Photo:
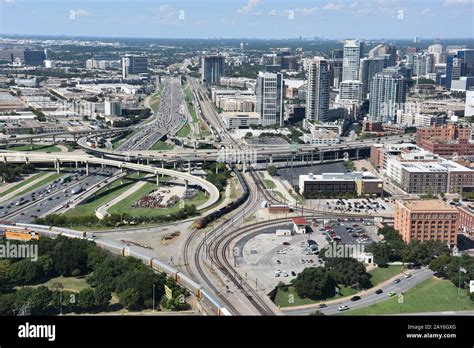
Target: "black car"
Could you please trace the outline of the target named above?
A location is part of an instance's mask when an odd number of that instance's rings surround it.
[[[322,303],[318,305],[318,308],[325,308],[328,306],[326,304]]]
[[[374,293],[378,295],[379,294],[383,293],[383,290],[381,289],[379,289]]]
[[[361,299],[361,297],[359,296],[353,296],[351,299],[351,301],[357,301]]]

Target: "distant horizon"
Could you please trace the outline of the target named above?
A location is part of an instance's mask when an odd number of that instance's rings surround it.
[[[350,37],[369,38],[376,36],[387,39],[420,37],[449,38],[474,37],[473,17],[474,9],[474,0],[267,0],[120,0],[73,0],[69,1],[53,0],[0,0],[0,32],[6,34],[29,35],[41,31],[42,35],[84,37],[145,38],[190,38],[249,38],[275,40],[282,38],[317,37],[338,40],[350,33]]]
[[[387,41],[391,40],[398,41],[413,41],[415,37],[401,37],[397,38],[393,37],[375,38],[365,38],[349,36],[338,38],[333,38],[304,36],[272,38],[254,37],[169,37],[125,36],[104,36],[82,35],[67,35],[45,34],[30,34],[8,33],[0,33],[0,37],[12,37],[16,36],[21,37],[32,38],[36,37],[41,38],[73,38],[78,39],[82,38],[95,39],[139,39],[154,40],[152,39],[161,40],[250,40],[273,41],[283,41],[300,39],[307,41],[339,41],[349,39],[357,39],[363,41]],[[459,40],[474,41],[474,37],[420,37],[420,41],[451,40]]]

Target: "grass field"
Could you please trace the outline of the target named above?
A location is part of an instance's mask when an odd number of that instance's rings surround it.
[[[275,189],[276,187],[276,185],[272,180],[268,179],[263,179],[264,184],[267,189]]]
[[[174,149],[175,146],[171,144],[169,144],[163,141],[159,141],[155,143],[150,149],[151,150],[163,151],[170,150]]]
[[[4,196],[13,192],[30,183],[35,180],[40,178],[46,175],[46,173],[42,172],[41,172],[31,176],[31,177],[25,180],[24,180],[13,186],[1,193],[2,196]]]
[[[149,104],[154,113],[155,112],[156,112],[159,106],[160,102],[160,93],[158,92],[151,96]]]
[[[65,175],[61,173],[59,174],[55,173],[51,175],[48,175],[50,176],[44,178],[36,183],[29,187],[25,190],[15,195],[15,197],[30,192],[39,188],[64,176]]]
[[[124,192],[129,188],[133,181],[128,180],[124,180],[124,184],[122,185],[120,180],[116,180],[109,185],[105,186],[96,193],[96,199],[91,198],[91,200],[85,203],[78,205],[74,208],[68,211],[63,215],[68,216],[86,216],[95,215],[95,210],[100,206],[110,201]]]
[[[371,276],[370,280],[373,286],[377,286],[376,285],[381,283],[390,278],[395,276],[400,273],[401,273],[404,268],[403,266],[399,265],[392,265],[394,266],[389,266],[386,268],[375,268],[368,272]]]
[[[177,132],[176,136],[179,137],[188,137],[191,132],[191,128],[188,122],[186,122],[186,124]]]
[[[405,313],[426,312],[447,311],[470,310],[474,310],[474,302],[469,299],[468,294],[468,290],[463,290],[461,300],[457,300],[458,294],[458,288],[449,281],[433,277],[423,282],[405,293],[403,299],[404,303],[400,306],[397,296],[381,303],[364,308],[347,311],[343,315],[371,315],[388,314]]]
[[[290,286],[286,292],[280,288],[278,290],[274,301],[277,306],[282,307],[288,307],[304,305],[319,303],[323,303],[327,301],[336,299],[338,298],[352,295],[358,292],[358,290],[352,288],[346,287],[341,287],[340,290],[341,295],[337,295],[333,297],[318,301],[306,298],[300,298],[292,286]]]
[[[59,147],[52,145],[40,145],[35,144],[31,145],[26,145],[10,146],[9,149],[11,151],[23,151],[42,152],[61,152],[61,150]]]
[[[63,287],[63,290],[73,291],[75,292],[79,292],[84,289],[91,288],[89,284],[86,281],[86,276],[82,277],[68,277],[58,276],[60,277],[53,278],[49,280],[45,283],[40,285],[43,285],[49,288],[52,288],[54,284],[59,283],[61,283]]]
[[[133,216],[153,216],[166,215],[174,213],[180,210],[180,204],[178,203],[168,208],[155,209],[153,208],[133,208],[132,205],[139,199],[144,196],[148,194],[152,191],[157,188],[156,184],[149,182],[141,188],[120,202],[109,209],[108,210],[109,213],[116,213],[118,214],[127,213]],[[194,205],[198,206],[204,203],[207,199],[204,192],[199,192],[194,198],[185,202],[186,206],[187,205],[195,204]]]

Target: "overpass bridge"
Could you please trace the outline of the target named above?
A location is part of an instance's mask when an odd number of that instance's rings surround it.
[[[52,154],[27,152],[10,152],[0,151],[0,162],[7,163],[52,163],[59,174],[62,163],[75,163],[77,168],[80,164],[85,166],[87,175],[89,170],[89,164],[113,167],[123,170],[129,170],[154,174],[158,185],[160,175],[165,175],[179,179],[184,180],[186,188],[189,183],[199,186],[206,191],[209,197],[207,201],[197,208],[200,210],[206,209],[216,203],[219,199],[219,190],[211,183],[202,178],[189,174],[169,169],[154,167],[149,165],[126,162],[94,157],[86,154],[68,153],[56,153]]]
[[[366,155],[371,145],[377,143],[377,139],[372,139],[352,141],[334,145],[312,145],[308,144],[282,145],[246,145],[241,149],[237,149],[230,145],[223,145],[223,149],[181,149],[178,151],[152,151],[148,150],[144,151],[121,151],[117,150],[91,147],[87,143],[87,138],[85,137],[78,140],[78,145],[89,152],[107,157],[129,161],[134,160],[151,162],[156,161],[160,161],[169,163],[184,162],[226,161],[226,157],[243,157],[250,158],[259,162],[266,162],[271,164],[274,161],[298,161],[312,163],[324,163],[325,160],[359,159],[362,150]],[[392,136],[378,139],[386,144],[409,141],[413,140],[414,135],[410,134],[406,134],[401,136]],[[237,159],[234,163],[239,162]]]

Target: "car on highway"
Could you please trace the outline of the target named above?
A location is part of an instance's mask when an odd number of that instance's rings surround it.
[[[397,279],[394,280],[394,283],[397,284],[401,282],[401,280],[397,278]]]
[[[349,307],[346,305],[340,305],[338,308],[339,311],[342,311],[349,310]]]
[[[396,295],[396,293],[392,291],[387,294],[389,297],[392,297]]]
[[[404,277],[408,279],[408,278],[412,277],[412,274],[410,273],[405,273]]]
[[[357,296],[353,296],[351,299],[352,302],[357,301],[361,299],[361,297],[356,295]]]
[[[324,303],[322,303],[318,305],[318,308],[322,309],[323,308],[327,308],[327,305]]]
[[[375,294],[379,295],[379,294],[383,293],[383,290],[381,289],[379,289],[375,291]]]

